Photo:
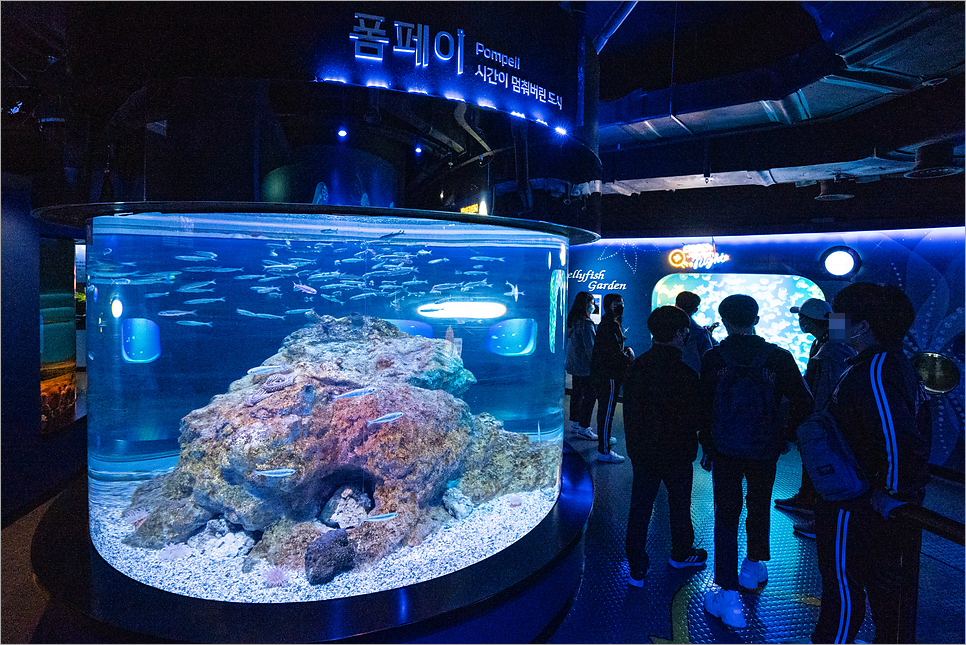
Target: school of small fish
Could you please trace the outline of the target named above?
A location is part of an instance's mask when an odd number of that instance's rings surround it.
[[[127,291],[125,306],[128,311],[138,301],[144,301],[150,318],[151,303],[168,303],[169,308],[157,307],[153,315],[186,327],[205,329],[226,323],[231,308],[238,317],[282,321],[293,319],[301,324],[306,318],[322,314],[343,315],[344,307],[352,303],[401,311],[405,305],[430,303],[446,292],[489,292],[495,297],[511,297],[515,303],[525,293],[506,280],[507,291],[489,281],[491,266],[510,264],[505,256],[489,255],[482,249],[470,247],[472,269],[446,269],[454,259],[440,254],[443,248],[405,239],[406,230],[394,230],[369,240],[295,241],[287,240],[266,242],[264,256],[242,266],[221,266],[216,251],[180,249],[177,255],[170,255],[163,270],[142,272],[137,261],[124,261],[117,249],[105,249],[89,259],[88,282],[93,285],[155,286],[155,290]],[[325,229],[323,235],[338,235],[337,229]],[[287,291],[283,281],[291,281],[292,287]],[[215,294],[198,298],[193,294]],[[257,296],[265,296],[261,306]],[[190,276],[198,276],[193,280],[181,279]],[[346,393],[335,398],[359,394]],[[245,290],[245,282],[253,285]]]

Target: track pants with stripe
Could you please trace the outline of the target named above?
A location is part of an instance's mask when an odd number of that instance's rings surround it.
[[[620,382],[614,379],[595,380],[595,387],[597,398],[597,431],[599,439],[598,451],[603,454],[610,453],[610,446],[609,442],[611,435],[613,418],[615,413]]]
[[[864,619],[867,596],[872,614],[876,643],[898,643],[900,574],[901,563],[900,534],[896,520],[884,518],[869,505],[848,511],[819,498],[815,506],[817,559],[822,581],[822,593],[820,613],[812,638],[813,643],[852,643]]]

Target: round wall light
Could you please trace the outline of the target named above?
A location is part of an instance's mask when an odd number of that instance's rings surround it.
[[[826,271],[835,276],[842,277],[852,275],[857,272],[861,264],[861,261],[857,252],[852,248],[845,246],[836,246],[825,251],[821,257],[821,261]]]
[[[120,318],[123,312],[123,306],[122,301],[118,298],[114,298],[111,303],[111,313],[114,318]]]

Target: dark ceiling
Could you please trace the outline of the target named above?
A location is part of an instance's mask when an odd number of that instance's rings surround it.
[[[522,180],[561,209],[577,211],[562,218],[607,236],[744,232],[783,232],[962,225],[965,205],[963,174],[912,180],[904,175],[918,166],[962,168],[964,152],[964,2],[568,2],[560,6],[582,18],[591,54],[587,88],[599,83],[598,125],[579,134],[596,157],[575,141],[565,158],[576,158],[575,170],[566,171],[538,133],[525,137],[497,115],[473,108],[457,119],[449,102],[402,101],[391,92],[345,91],[341,106],[382,114],[372,127],[372,140],[404,142],[431,130],[427,159],[407,167],[407,195],[437,194],[440,186],[462,182],[461,168],[493,162],[481,179],[479,167],[469,181],[514,193]],[[154,122],[143,102],[144,79],[163,67],[170,78],[202,68],[209,75],[284,79],[326,3],[83,3],[5,1],[1,4],[3,171],[66,175],[72,197],[86,202],[91,180],[74,187],[71,173],[94,176],[108,163],[137,165],[144,156],[144,129]],[[329,98],[279,81],[268,96],[287,147],[312,138]],[[815,200],[821,191],[852,194],[850,199]],[[519,150],[521,140],[532,147],[521,176]]]

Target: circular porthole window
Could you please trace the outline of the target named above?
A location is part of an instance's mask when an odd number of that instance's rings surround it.
[[[858,253],[849,247],[843,246],[838,246],[828,249],[822,256],[821,261],[826,271],[835,276],[843,277],[852,275],[858,271],[861,263]]]

